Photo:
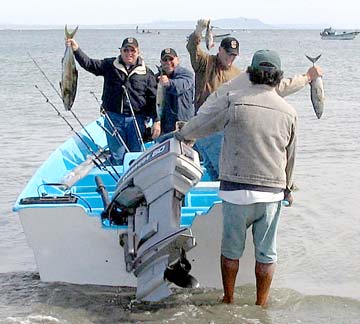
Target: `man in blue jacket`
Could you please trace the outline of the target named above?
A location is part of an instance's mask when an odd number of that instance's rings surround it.
[[[101,59],[93,59],[88,57],[80,48],[74,39],[67,40],[67,44],[72,46],[76,60],[85,70],[97,76],[104,76],[104,81],[102,99],[102,108],[108,115],[130,151],[141,151],[141,141],[140,136],[143,137],[145,132],[147,120],[152,117],[155,122],[156,116],[156,79],[154,74],[146,65],[140,54],[138,41],[135,38],[129,37],[123,40],[120,50],[120,56]],[[125,152],[125,148],[116,137],[106,134],[112,160],[116,164],[122,164]],[[112,126],[106,118],[105,120],[105,127],[109,130],[113,131]],[[139,128],[140,135],[138,131],[133,117],[132,117],[133,112]]]
[[[161,135],[176,130],[176,121],[187,121],[194,116],[194,108],[193,104],[194,92],[194,76],[191,71],[179,65],[179,58],[175,50],[171,48],[167,48],[162,51],[160,57],[161,66],[159,74],[157,75],[159,79],[158,84],[157,102],[158,120],[160,121],[154,123],[154,129],[161,130]],[[157,138],[156,134],[153,138]]]

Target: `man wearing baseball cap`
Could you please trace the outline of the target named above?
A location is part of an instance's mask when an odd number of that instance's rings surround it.
[[[194,76],[192,72],[184,67],[180,66],[180,60],[176,52],[173,48],[166,48],[161,51],[160,58],[161,65],[159,70],[158,79],[158,89],[157,102],[158,120],[160,120],[153,125],[161,130],[161,135],[176,130],[176,121],[187,121],[194,116],[194,108],[193,104],[194,90]]]
[[[210,19],[200,19],[197,23],[195,30],[189,37],[187,45],[187,49],[190,55],[191,63],[195,73],[195,111],[197,112],[208,97],[217,90],[222,89],[222,93],[237,88],[237,84],[233,82],[228,82],[241,74],[241,71],[233,64],[236,58],[239,54],[240,47],[237,39],[233,37],[226,37],[221,42],[216,55],[206,53],[201,47],[202,32],[206,29]],[[211,180],[217,180],[219,175],[219,163],[220,149],[223,138],[223,133],[222,131],[196,141],[195,147],[201,155],[203,161]],[[317,66],[310,68],[306,74],[296,75],[292,78],[282,79],[280,84],[276,87],[276,91],[282,96],[286,96],[300,90],[317,77],[322,75],[321,69]]]
[[[221,40],[220,47],[224,49],[225,50],[227,54],[232,55],[238,56],[239,54],[239,43],[237,39],[233,37],[227,37]]]
[[[239,268],[239,260],[242,256],[245,246],[247,229],[252,225],[253,241],[255,248],[256,304],[264,306],[267,302],[277,259],[276,238],[281,209],[281,200],[286,199],[291,206],[293,200],[290,191],[293,184],[293,171],[295,159],[297,127],[297,114],[294,108],[290,105],[277,93],[276,88],[280,84],[283,74],[279,55],[273,50],[260,50],[255,53],[246,73],[241,73],[236,79],[237,89],[233,88],[231,92],[217,92],[213,100],[207,100],[196,116],[189,121],[174,136],[180,140],[189,141],[223,130],[224,138],[221,151],[220,186],[219,196],[222,200],[223,230],[221,245],[221,268],[224,293],[222,303],[233,303],[236,278]]]
[[[72,46],[76,60],[84,69],[97,76],[103,76],[104,79],[101,110],[105,115],[105,121],[104,126],[109,132],[106,133],[109,148],[111,152],[111,160],[116,164],[122,164],[126,149],[122,142],[125,142],[127,149],[133,152],[141,151],[142,137],[144,137],[147,122],[149,118],[156,119],[156,79],[154,73],[146,66],[144,61],[140,54],[140,50],[138,42],[135,37],[127,37],[121,42],[120,53],[117,57],[112,57],[101,59],[94,59],[90,58],[83,52],[74,39],[67,40],[67,44]],[[120,134],[123,141],[118,138]]]

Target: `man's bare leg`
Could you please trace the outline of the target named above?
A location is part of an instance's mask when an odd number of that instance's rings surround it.
[[[224,295],[222,301],[224,303],[233,303],[234,299],[234,291],[236,278],[239,267],[239,260],[228,259],[222,255],[221,256],[221,268],[223,285]]]
[[[274,272],[276,267],[275,263],[271,263],[267,264],[258,262],[256,261],[255,271],[256,279],[257,296],[256,305],[259,305],[264,306],[266,303],[268,299],[271,284]]]

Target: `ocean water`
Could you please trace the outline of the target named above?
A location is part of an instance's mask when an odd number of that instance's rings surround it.
[[[214,289],[176,290],[174,295],[159,303],[134,303],[135,292],[134,288],[71,285],[63,283],[44,283],[40,281],[32,251],[27,245],[17,214],[12,212],[13,203],[33,173],[57,146],[72,135],[70,129],[56,114],[34,86],[38,86],[58,108],[63,109],[60,100],[31,60],[29,54],[35,59],[57,88],[61,73],[61,61],[64,51],[63,30],[0,30],[0,136],[1,140],[0,171],[1,186],[0,207],[0,323],[270,323],[358,323],[360,315],[360,217],[360,146],[359,142],[360,126],[360,70],[359,66],[360,38],[350,41],[322,41],[318,31],[281,31],[277,30],[237,31],[233,34],[240,40],[241,55],[234,63],[244,70],[249,64],[253,53],[259,49],[269,48],[277,50],[281,56],[285,75],[289,77],[306,71],[311,63],[305,58],[305,54],[312,56],[322,55],[319,64],[323,68],[326,99],[325,111],[321,120],[317,120],[311,105],[308,86],[287,99],[299,112],[299,138],[295,180],[299,189],[295,194],[295,205],[283,211],[278,240],[279,260],[268,307],[263,309],[254,305],[255,292],[253,285],[237,287],[235,305],[223,305],[219,302],[223,291]],[[191,68],[185,45],[189,30],[162,30],[158,33],[136,35],[130,30],[87,30],[80,27],[76,37],[80,45],[89,56],[96,58],[116,56],[123,38],[137,35],[145,61],[155,71],[162,48],[173,47],[178,52],[182,65]],[[85,125],[99,115],[99,107],[90,91],[101,97],[102,80],[79,68],[78,94],[73,109]],[[74,126],[79,128],[76,122],[66,115]],[[216,47],[210,51],[216,53]]]

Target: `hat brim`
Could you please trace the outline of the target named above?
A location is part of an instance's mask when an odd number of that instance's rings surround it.
[[[166,57],[170,57],[173,58],[178,57],[176,55],[166,54],[162,56],[161,59],[162,60],[166,58]]]
[[[226,49],[224,48],[227,53],[228,54],[232,54],[239,55],[239,53],[238,49],[228,48]]]
[[[134,45],[135,44],[128,43],[126,44],[125,44],[120,48],[118,49],[121,49],[127,47],[131,47],[135,49],[136,49],[139,47]]]

